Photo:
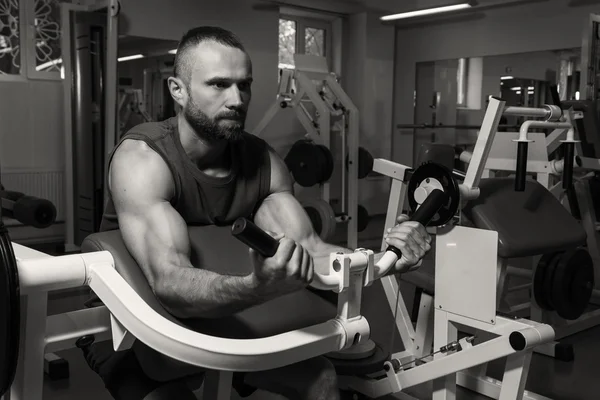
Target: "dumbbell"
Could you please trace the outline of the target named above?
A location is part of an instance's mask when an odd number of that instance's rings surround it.
[[[1,204],[2,208],[2,212],[4,216],[15,219],[24,224],[42,229],[46,228],[54,223],[56,218],[56,208],[52,202],[48,200],[26,195],[22,193],[13,191],[0,191]]]

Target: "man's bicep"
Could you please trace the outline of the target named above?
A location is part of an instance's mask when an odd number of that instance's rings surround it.
[[[168,202],[157,202],[152,204],[138,205],[135,210],[121,210],[118,214],[120,230],[126,246],[144,273],[152,288],[177,267],[190,267],[190,246],[187,226],[182,218]]]
[[[142,148],[137,143],[131,143],[128,148],[119,149],[113,160],[110,172],[110,188],[117,215],[122,236],[126,246],[144,273],[153,289],[157,281],[176,266],[189,266],[189,237],[186,223],[169,202],[173,186],[170,172],[159,156]]]

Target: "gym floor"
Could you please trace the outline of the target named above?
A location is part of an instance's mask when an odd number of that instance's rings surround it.
[[[600,391],[600,381],[597,377],[597,371],[594,367],[600,358],[600,327],[596,327],[563,340],[563,342],[573,344],[575,355],[575,362],[561,362],[546,356],[534,354],[526,387],[528,390],[555,400],[592,400],[597,398]],[[46,378],[44,385],[44,400],[107,400],[111,399],[100,378],[87,366],[78,348],[58,353],[58,355],[69,362],[70,379],[52,381]],[[88,296],[82,292],[72,293],[52,294],[49,301],[48,312],[52,314],[69,311],[80,308]],[[364,232],[360,236],[359,246],[374,249],[378,248],[384,221],[380,218],[375,217]],[[457,395],[457,400],[482,400],[487,398],[459,387]],[[407,391],[421,399],[431,399],[430,384]],[[282,397],[256,391],[248,400],[282,400]],[[500,380],[503,366],[502,359],[490,366],[488,374]],[[333,242],[343,241],[345,232],[338,232]],[[33,246],[43,251],[51,253],[50,247],[42,246]],[[201,393],[198,393],[198,399],[202,399]],[[235,393],[232,399],[239,399]],[[387,395],[388,400],[396,398]]]

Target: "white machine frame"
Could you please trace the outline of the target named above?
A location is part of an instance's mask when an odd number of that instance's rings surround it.
[[[105,124],[105,148],[110,152],[115,145],[118,116],[117,111],[117,64],[118,42],[118,17],[120,5],[118,0],[89,0],[80,1],[76,4],[66,2],[60,3],[61,27],[61,44],[63,65],[67,79],[63,79],[63,93],[65,144],[65,217],[65,251],[75,251],[79,249],[75,244],[75,222],[73,154],[73,134],[72,130],[73,110],[71,97],[73,88],[72,81],[73,72],[71,56],[72,47],[71,42],[71,29],[69,21],[70,12],[74,11],[91,12],[107,8],[107,46],[105,67],[106,73],[104,82],[113,82],[114,84],[105,86],[104,116]],[[105,157],[105,168],[108,168],[108,157]]]
[[[574,120],[582,117],[581,113],[565,109],[565,127],[553,129],[549,136],[542,133],[529,133],[529,144],[527,172],[546,188],[569,209],[569,205],[562,186],[563,159],[555,160],[548,158],[569,134],[574,141],[578,137]],[[534,320],[551,324],[556,330],[556,341],[596,326],[600,325],[600,310],[588,310],[578,320],[568,321],[561,318],[554,312],[542,310],[533,298],[528,302],[511,305],[504,301],[508,293],[528,289],[532,283],[513,286],[508,285],[511,276],[520,277],[532,281],[539,258],[534,258],[532,270],[509,266],[501,278],[499,311],[520,315],[527,313]],[[587,179],[590,172],[600,171],[600,160],[580,156],[582,152],[580,144],[576,143],[575,150],[574,171],[577,175],[574,179],[574,187],[581,217],[582,225],[587,235],[587,248],[594,262],[594,271],[595,277],[600,277],[600,250],[598,240],[596,217]],[[499,171],[514,172],[516,165],[516,147],[513,142],[524,133],[502,132],[496,136],[484,172],[485,177],[492,177]],[[536,348],[537,353],[555,357],[557,341]],[[591,304],[600,305],[600,278],[597,278],[592,295]],[[541,121],[536,121],[539,127],[549,127]],[[466,160],[470,155],[466,153],[461,156]],[[522,130],[528,130],[526,125]]]
[[[282,110],[289,108],[293,109],[295,115],[306,131],[305,137],[330,149],[332,132],[341,132],[341,202],[341,213],[345,215],[336,220],[348,223],[347,244],[348,248],[355,248],[358,244],[358,176],[359,124],[359,113],[358,109],[336,79],[335,75],[329,72],[326,58],[312,55],[295,54],[295,69],[282,69],[277,97],[275,101],[252,132],[255,136],[260,136],[275,116]],[[329,203],[331,196],[331,189],[329,181],[320,185],[321,199]],[[312,80],[319,80],[327,89],[327,93],[335,98],[329,98],[320,92]],[[315,109],[314,117],[303,103],[310,103]],[[348,157],[348,167],[346,167],[346,157]]]
[[[230,399],[233,371],[253,371],[275,368],[324,354],[343,351],[366,344],[370,335],[369,323],[360,312],[362,288],[388,274],[398,258],[389,251],[375,264],[373,250],[358,249],[352,254],[331,254],[329,275],[316,274],[312,287],[339,292],[338,317],[324,323],[266,338],[249,340],[224,339],[194,332],[169,321],[148,306],[115,269],[113,256],[107,251],[53,257],[13,243],[18,266],[22,310],[20,353],[17,373],[10,392],[10,400],[38,400],[42,398],[44,354],[74,347],[76,339],[93,333],[100,340],[112,340],[115,350],[124,350],[131,346],[136,338],[168,356],[190,364],[210,369],[204,388],[204,399]],[[502,357],[509,357],[502,386],[498,389],[501,400],[521,399],[533,348],[553,340],[555,332],[550,325],[524,320],[510,319],[495,315],[497,282],[496,259],[498,241],[496,232],[449,225],[437,234],[436,272],[447,277],[457,273],[466,278],[452,285],[438,285],[439,292],[436,298],[434,347],[438,349],[451,343],[450,351],[436,354],[433,360],[408,369],[393,362],[386,363],[386,376],[381,379],[341,377],[342,386],[376,396],[395,393],[433,379],[435,400],[453,398],[455,390],[454,374],[463,370],[471,370]],[[87,286],[98,295],[104,306],[47,316],[48,291]],[[393,178],[387,223],[392,225],[402,200],[405,167],[385,160],[377,159],[376,170]],[[458,326],[466,326],[496,337],[475,345],[468,339],[457,340]],[[484,122],[492,140],[497,126],[503,102],[492,100]],[[473,173],[467,176],[474,186],[464,186],[461,192],[475,194],[482,170],[473,164]],[[411,338],[402,337],[409,345],[415,338],[410,321],[404,314],[396,321],[402,332],[412,334]],[[477,303],[466,301],[465,293],[477,289]],[[383,278],[387,293],[394,284],[395,278]],[[489,146],[482,143],[478,157],[483,160]],[[406,353],[392,357],[403,364]],[[479,244],[473,252],[474,237]],[[411,362],[415,361],[414,354],[408,354]]]

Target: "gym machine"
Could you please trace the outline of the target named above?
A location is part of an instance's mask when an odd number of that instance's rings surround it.
[[[483,175],[490,178],[501,172],[514,172],[517,166],[535,179],[559,200],[581,224],[586,234],[586,252],[549,252],[542,257],[534,270],[520,267],[509,267],[502,279],[500,311],[510,314],[527,315],[534,320],[547,322],[556,328],[556,341],[600,324],[600,311],[589,309],[590,303],[598,305],[600,298],[600,282],[592,280],[591,297],[586,295],[580,301],[572,302],[567,300],[560,289],[552,289],[553,280],[543,284],[546,275],[550,275],[561,265],[577,269],[582,276],[600,276],[600,253],[598,245],[597,223],[588,181],[600,170],[599,159],[583,156],[589,153],[584,138],[589,138],[598,132],[597,117],[594,108],[588,107],[585,101],[562,102],[562,107],[569,107],[562,111],[562,127],[547,121],[535,121],[537,126],[551,130],[548,134],[541,132],[527,132],[529,124],[524,124],[519,132],[504,132],[496,136]],[[573,356],[572,346],[554,342],[537,348],[536,352],[565,360],[571,360]],[[530,290],[533,284],[532,300],[512,305],[504,299],[510,294],[522,290]],[[519,153],[514,147],[514,141],[528,139],[528,158],[519,160]],[[568,139],[574,148],[560,156],[553,157],[560,145]],[[513,286],[509,285],[509,278],[526,279],[526,283]],[[471,153],[463,150],[458,158],[468,162]],[[568,168],[572,168],[571,179],[563,175]]]
[[[153,120],[146,108],[146,104],[144,100],[144,95],[140,89],[126,88],[121,88],[119,91],[119,100],[118,107],[119,123],[118,140],[122,137],[129,128],[129,125],[132,114],[137,116],[141,121],[137,123],[145,122],[149,122]]]
[[[209,370],[205,378],[204,395],[205,400],[230,399],[233,372],[273,369],[325,354],[339,367],[346,361],[372,357],[376,347],[370,339],[370,324],[360,313],[362,289],[379,279],[392,286],[396,277],[389,275],[401,254],[398,249],[382,245],[383,254],[376,262],[373,250],[359,249],[349,254],[331,254],[329,275],[315,273],[312,288],[338,293],[336,317],[298,329],[257,339],[226,339],[193,331],[163,309],[142,277],[139,267],[127,252],[118,231],[95,233],[84,240],[84,253],[53,257],[10,241],[9,233],[0,225],[1,286],[0,307],[5,320],[0,326],[0,396],[10,392],[11,400],[41,400],[43,376],[42,365],[44,353],[85,346],[83,342],[111,340],[116,351],[130,348],[137,339],[168,357]],[[413,170],[387,160],[375,159],[374,170],[393,178],[385,228],[393,226],[406,193],[414,211],[411,218],[431,227],[438,226],[436,237],[436,272],[438,277],[433,345],[436,350],[432,360],[404,360],[413,347],[415,336],[408,337],[410,322],[404,314],[395,321],[407,346],[404,353],[387,356],[373,366],[374,370],[362,376],[342,375],[340,379],[343,388],[373,397],[396,393],[406,400],[403,390],[434,380],[434,399],[454,397],[455,374],[506,357],[507,363],[498,399],[522,399],[533,348],[553,340],[554,332],[550,325],[496,315],[496,302],[498,233],[492,230],[446,225],[461,203],[475,200],[485,191],[479,185],[483,164],[500,118],[503,102],[493,98],[488,108],[474,157],[464,183],[458,184],[444,167],[431,163]],[[239,239],[238,248],[232,243],[224,257],[234,254],[247,254],[246,244],[268,256],[275,251],[277,243],[246,219],[239,219],[230,227],[193,227],[189,229],[192,242],[202,232],[207,235],[222,232]],[[47,299],[49,291],[88,285],[102,301],[102,306],[47,316]],[[467,326],[491,338],[480,342],[477,336],[457,337],[457,326]],[[395,291],[399,304],[403,305],[399,292]]]
[[[66,76],[73,79],[63,79],[64,91],[65,155],[66,200],[65,209],[66,229],[65,248],[67,252],[76,251],[82,242],[90,233],[97,232],[100,224],[105,198],[105,172],[107,168],[108,154],[116,144],[118,128],[117,117],[117,59],[118,17],[120,6],[118,0],[104,0],[100,1],[61,2],[61,44],[63,64]]]
[[[329,72],[326,59],[319,56],[295,54],[295,69],[281,69],[278,94],[276,99],[252,133],[259,137],[279,111],[291,108],[306,132],[304,139],[296,142],[284,159],[295,182],[304,188],[320,184],[320,199],[307,202],[305,206],[313,223],[322,238],[326,239],[333,234],[336,222],[348,223],[347,240],[348,247],[356,248],[358,239],[358,233],[366,228],[369,218],[366,208],[358,204],[358,180],[366,177],[372,170],[373,158],[367,150],[359,146],[359,113],[357,108],[338,82],[336,76]],[[335,169],[335,159],[331,152],[332,142],[338,135],[341,139],[340,152],[341,193],[340,210],[336,215],[331,207],[331,184],[330,180]]]

